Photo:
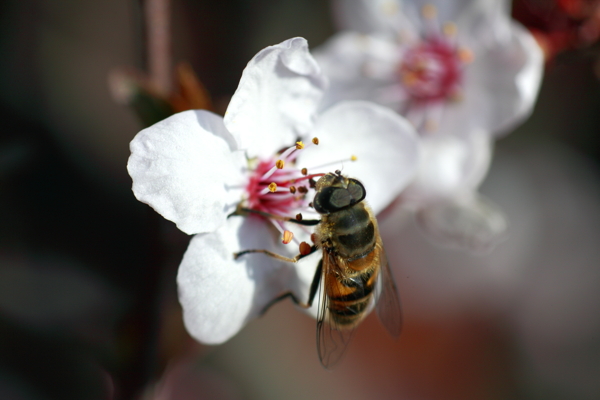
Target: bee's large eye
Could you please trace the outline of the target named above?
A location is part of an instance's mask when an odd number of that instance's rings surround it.
[[[350,178],[349,181],[347,189],[351,196],[353,201],[352,200],[353,204],[362,201],[366,196],[366,191],[362,183],[355,179]]]
[[[317,193],[314,199],[313,204],[316,211],[322,214],[326,214],[343,209],[359,202],[365,198],[366,192],[363,185],[358,181],[353,179],[349,179],[349,183],[347,188],[335,187],[326,187]]]

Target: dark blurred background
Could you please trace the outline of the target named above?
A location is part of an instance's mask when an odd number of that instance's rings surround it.
[[[130,141],[143,125],[135,113],[112,98],[107,79],[112,70],[125,67],[148,70],[144,1],[5,0],[0,3],[0,294],[0,399],[185,399],[192,398],[255,399],[302,398],[461,399],[600,399],[600,225],[598,169],[600,158],[600,82],[597,75],[598,46],[589,43],[565,46],[549,62],[536,109],[530,120],[498,143],[492,170],[482,190],[505,210],[511,223],[509,239],[487,255],[473,256],[433,247],[397,214],[382,222],[383,237],[401,237],[403,245],[391,254],[405,273],[397,277],[406,314],[404,332],[398,344],[387,338],[373,316],[360,328],[344,363],[334,373],[322,370],[314,348],[314,321],[283,303],[222,346],[208,348],[194,343],[184,331],[176,296],[175,274],[189,238],[133,197],[126,168]],[[243,0],[211,1],[171,0],[173,62],[188,61],[218,105],[233,94],[244,66],[258,50],[294,36],[304,36],[314,48],[334,32],[328,3],[322,0]]]

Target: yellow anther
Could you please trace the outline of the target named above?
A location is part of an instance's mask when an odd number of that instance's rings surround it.
[[[456,35],[457,31],[457,27],[455,23],[451,22],[446,22],[443,27],[443,31],[445,35],[449,36],[453,36]]]
[[[471,63],[474,59],[474,55],[472,51],[467,48],[463,47],[461,47],[460,49],[459,47],[457,54],[460,60],[464,63]]]
[[[296,141],[296,149],[300,150],[304,148],[304,143],[302,141],[298,141],[297,143]]]
[[[315,136],[312,140],[312,143],[316,145],[320,144],[319,143],[319,139],[316,137]]]
[[[457,89],[455,89],[449,96],[448,98],[449,100],[454,102],[458,102],[463,100],[463,94],[461,90]]]
[[[398,4],[394,1],[388,1],[382,4],[382,9],[383,13],[384,13],[391,16],[392,15],[396,15],[394,14],[398,13],[399,8]]]
[[[308,173],[307,168],[302,168],[301,171],[302,175],[306,176]]]
[[[273,182],[268,185],[268,187],[269,191],[273,193],[274,192],[277,190],[277,184],[274,182]]]
[[[429,19],[435,18],[437,14],[437,10],[435,6],[431,4],[427,4],[423,6],[422,10],[422,14],[424,18]]]
[[[292,241],[293,237],[294,236],[292,232],[288,230],[285,230],[283,233],[282,243],[284,244],[288,244]]]
[[[280,159],[281,160],[277,160],[275,164],[278,169],[283,169],[285,164],[285,162],[284,161]]]
[[[401,79],[403,84],[410,87],[413,86],[419,82],[419,79],[416,73],[405,71],[407,72],[402,73]]]
[[[438,125],[437,121],[430,119],[426,121],[424,125],[426,131],[432,132],[437,130],[438,126]]]
[[[353,161],[357,161],[357,159],[358,159],[356,155],[351,155],[350,160]]]

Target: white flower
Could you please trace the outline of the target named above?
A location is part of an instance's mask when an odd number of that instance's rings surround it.
[[[509,17],[509,2],[505,0],[422,1],[382,0],[337,0],[334,9],[339,23],[345,30],[326,42],[316,53],[316,57],[331,80],[331,88],[322,104],[323,109],[342,99],[366,99],[390,106],[410,120],[421,134],[423,151],[419,174],[402,197],[404,205],[417,212],[417,220],[426,231],[445,244],[479,250],[490,247],[501,238],[506,226],[502,213],[492,204],[476,192],[487,172],[491,158],[491,146],[498,135],[512,128],[530,114],[538,92],[543,68],[542,52],[531,35]]]
[[[307,301],[309,286],[315,272],[318,256],[309,256],[295,264],[285,263],[261,254],[249,254],[234,260],[233,253],[248,249],[265,249],[287,256],[297,255],[299,242],[310,242],[310,231],[288,222],[277,221],[253,214],[245,216],[231,215],[240,206],[291,218],[301,211],[305,218],[319,217],[307,206],[312,197],[308,178],[337,169],[364,182],[369,203],[376,212],[387,206],[409,182],[416,171],[419,150],[416,134],[409,123],[390,110],[374,104],[358,101],[342,103],[318,115],[316,110],[327,83],[302,38],[295,38],[260,51],[248,64],[224,118],[206,111],[187,111],[173,116],[140,132],[132,142],[128,170],[133,179],[134,194],[188,234],[195,234],[181,263],[178,275],[179,292],[187,330],[199,341],[212,344],[224,342],[260,313],[269,302],[282,293],[291,291],[300,299]],[[282,234],[293,231],[293,240],[287,235],[282,245]],[[315,136],[321,143],[317,146],[310,141]],[[293,144],[300,139],[308,144]],[[354,155],[359,161],[350,162]]]

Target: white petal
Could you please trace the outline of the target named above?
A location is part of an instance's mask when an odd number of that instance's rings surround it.
[[[402,194],[402,198],[405,204],[420,207],[446,199],[455,197],[463,192],[471,192],[480,184],[488,170],[491,158],[491,141],[487,132],[477,131],[472,131],[470,135],[465,137],[460,137],[443,134],[422,137],[421,141],[422,147],[421,160],[418,173],[413,181]]]
[[[137,199],[148,204],[164,217],[176,223],[179,229],[188,234],[211,231],[223,224],[229,211],[227,207],[230,203],[236,201],[236,192],[228,189],[228,185],[238,184],[243,177],[239,171],[241,152],[231,152],[235,142],[223,125],[222,118],[207,111],[200,110],[183,112],[172,116],[138,133],[130,144],[131,154],[128,163],[128,171],[133,180],[133,191]]]
[[[272,156],[275,151],[292,144],[300,136],[304,135],[312,126],[316,109],[327,83],[316,62],[309,53],[306,40],[302,38],[294,38],[262,50],[250,61],[244,71],[237,90],[231,100],[224,119],[227,129],[234,135],[241,149],[245,149],[250,157],[259,156]]]
[[[343,100],[369,100],[379,102],[381,91],[396,82],[396,67],[398,63],[400,52],[398,46],[395,42],[367,35],[350,32],[343,32],[334,36],[318,48],[313,51],[315,58],[330,81],[330,85],[323,98],[319,109],[323,110]]]
[[[416,31],[410,19],[406,16],[403,2],[400,0],[334,0],[332,3],[333,15],[337,25],[342,29],[351,30],[364,33],[378,33],[392,36],[396,36],[404,30],[412,33]]]
[[[447,247],[462,249],[477,253],[489,252],[497,244],[505,238],[507,223],[503,213],[499,208],[484,197],[474,193],[468,196],[431,205],[417,212],[416,217],[418,223],[426,235],[437,243]]]
[[[256,318],[268,303],[282,293],[302,287],[307,287],[309,283],[300,281],[295,269],[297,265],[280,261],[262,254],[247,254],[234,261],[232,253],[250,249],[267,249],[288,256],[295,255],[296,248],[281,245],[279,234],[269,223],[256,216],[246,217],[235,216],[228,219],[225,225],[215,232],[197,235],[193,237],[181,263],[177,279],[180,299],[184,312],[184,322],[189,333],[200,342],[208,344],[218,344],[227,340],[237,333],[251,319]],[[298,297],[305,299],[307,295],[298,293]]]
[[[509,0],[454,0],[450,1],[414,0],[404,1],[404,12],[411,21],[420,21],[421,29],[423,29],[427,24],[422,11],[424,6],[435,6],[435,13],[434,20],[429,25],[435,28],[440,29],[446,23],[451,22],[457,25],[459,34],[463,37],[470,38],[474,40],[481,40],[483,36],[491,34],[490,31],[495,31],[499,26],[504,25],[508,22],[510,6]]]
[[[354,101],[341,103],[322,114],[317,121],[314,133],[319,139],[320,143],[316,148],[311,146],[300,153],[298,159],[299,166],[309,168],[310,172],[329,172],[339,169],[344,173],[361,181],[367,190],[367,200],[377,214],[399,194],[414,176],[419,160],[419,146],[416,132],[410,123],[390,109],[371,103]],[[348,160],[319,169],[311,168],[338,160]],[[354,162],[348,161],[353,154],[359,159]]]
[[[454,134],[459,134],[470,127],[485,129],[494,134],[505,132],[524,120],[532,111],[540,85],[543,71],[543,56],[541,50],[531,35],[517,24],[513,24],[509,35],[476,53],[473,63],[467,66],[464,77],[464,95],[460,102],[448,105],[441,123],[445,131]]]
[[[510,35],[511,24],[510,11],[511,6],[509,0],[466,0],[464,6],[460,9],[455,10],[454,16],[449,19],[457,24],[458,30],[458,44],[469,47],[472,51],[477,52],[496,41],[506,40],[506,36]]]

